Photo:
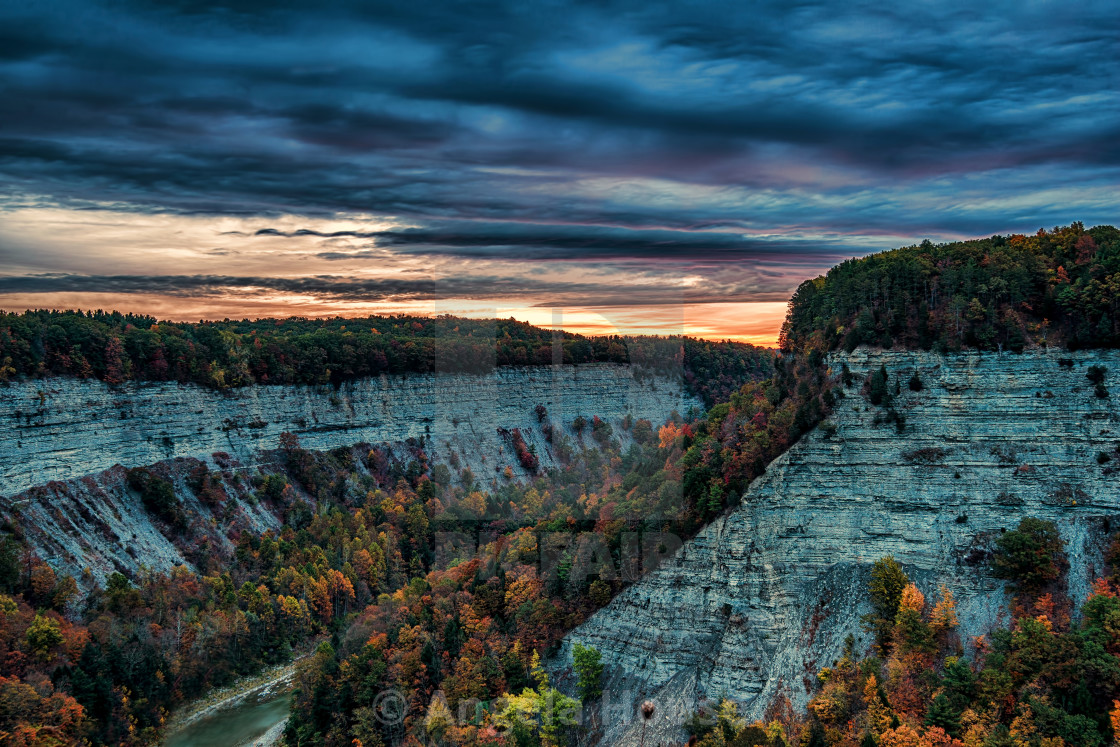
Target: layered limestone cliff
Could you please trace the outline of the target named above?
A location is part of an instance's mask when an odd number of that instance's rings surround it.
[[[275,449],[281,432],[294,432],[305,448],[322,449],[362,442],[376,444],[424,439],[426,452],[438,461],[447,461],[454,450],[458,460],[483,478],[508,465],[523,474],[499,428],[520,428],[527,442],[535,448],[545,468],[552,465],[552,456],[533,410],[545,405],[551,422],[568,427],[578,414],[617,421],[627,415],[662,422],[675,410],[683,413],[702,404],[671,378],[645,374],[626,366],[598,364],[526,368],[499,368],[487,374],[421,374],[385,376],[348,382],[339,387],[255,386],[219,392],[191,385],[132,383],[113,388],[94,380],[50,379],[19,382],[0,387],[0,411],[8,421],[0,433],[0,494],[9,496],[36,485],[88,475],[116,465],[137,466],[177,457],[208,458],[222,451],[250,466],[262,448]]]
[[[848,633],[868,644],[859,617],[868,611],[866,588],[872,562],[892,554],[929,596],[943,583],[957,596],[962,636],[982,635],[1006,620],[1004,588],[986,573],[993,539],[1028,515],[1053,520],[1059,526],[1070,562],[1069,593],[1079,603],[1100,569],[1103,537],[1120,526],[1120,474],[1112,474],[1117,462],[1097,463],[1100,452],[1114,452],[1120,439],[1120,386],[1111,397],[1099,398],[1085,373],[1090,365],[1103,365],[1120,377],[1120,353],[1112,351],[939,355],[919,352],[858,350],[845,358],[857,379],[828,420],[773,463],[751,486],[736,509],[712,524],[653,572],[568,636],[557,666],[563,668],[575,640],[600,649],[609,678],[602,744],[640,744],[654,745],[684,741],[680,725],[701,698],[733,697],[743,704],[746,717],[759,717],[782,693],[802,708],[816,671],[838,659]],[[858,392],[867,372],[884,364],[892,387],[902,381],[894,406],[907,418],[902,433]],[[649,697],[658,705],[652,724],[634,718],[636,704]],[[925,387],[912,393],[906,384],[916,368]]]
[[[17,523],[37,554],[55,568],[91,583],[117,570],[133,576],[145,567],[163,571],[180,564],[192,565],[192,554],[232,552],[231,536],[243,529],[257,533],[280,525],[277,509],[256,500],[250,480],[257,466],[265,466],[284,431],[295,433],[305,449],[331,449],[366,444],[388,447],[389,454],[407,464],[414,448],[422,448],[431,461],[470,469],[482,485],[502,482],[507,466],[516,476],[528,476],[515,453],[509,433],[518,429],[545,469],[555,464],[558,444],[567,439],[573,447],[596,445],[589,435],[576,433],[571,422],[578,416],[597,416],[610,423],[624,447],[629,435],[621,426],[625,416],[663,422],[673,414],[701,407],[700,401],[683,390],[680,380],[622,366],[606,364],[541,368],[500,368],[486,375],[446,374],[387,376],[330,387],[257,386],[221,392],[179,384],[130,384],[115,388],[96,381],[53,379],[14,383],[0,388],[0,412],[6,415],[7,427],[0,430],[0,517]],[[145,509],[139,495],[127,485],[126,468],[156,464],[155,472],[172,483],[192,528],[192,547],[171,540]],[[224,499],[210,505],[189,486],[192,478],[208,474]],[[354,449],[357,464],[368,449]],[[554,429],[552,441],[545,437],[546,425]]]

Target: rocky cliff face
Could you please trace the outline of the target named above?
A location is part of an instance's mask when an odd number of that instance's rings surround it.
[[[390,376],[349,382],[339,387],[256,386],[219,392],[191,385],[130,383],[116,388],[91,380],[51,379],[15,383],[0,388],[0,408],[9,426],[0,430],[0,495],[12,495],[34,485],[88,475],[116,465],[137,466],[177,457],[209,458],[215,452],[224,452],[250,466],[262,448],[275,448],[280,432],[295,432],[305,448],[320,449],[359,443],[400,443],[410,439],[425,439],[428,454],[444,462],[452,451],[480,477],[508,464],[520,470],[497,428],[520,427],[527,441],[536,447],[545,468],[553,464],[533,409],[544,404],[553,422],[568,425],[579,414],[617,421],[628,414],[662,422],[674,409],[682,413],[701,404],[670,378],[644,375],[626,366],[596,365],[496,369],[487,375],[425,374]]]
[[[228,529],[262,531],[280,522],[266,505],[237,499],[218,507],[205,505],[184,483],[191,472],[210,472],[227,495],[246,499],[253,490],[246,479],[286,430],[297,435],[305,449],[325,449],[364,444],[387,445],[407,460],[407,441],[422,447],[432,461],[468,466],[485,486],[507,467],[525,477],[505,430],[517,429],[539,457],[542,470],[555,464],[555,446],[546,440],[536,407],[545,406],[557,442],[567,436],[577,448],[581,439],[571,426],[576,415],[600,417],[612,423],[617,438],[628,439],[619,422],[626,416],[664,422],[674,410],[683,413],[702,404],[682,389],[681,381],[624,366],[596,365],[497,369],[487,375],[445,374],[389,376],[352,382],[339,387],[258,386],[222,392],[175,384],[130,384],[114,388],[97,381],[53,379],[15,383],[0,388],[0,411],[8,422],[0,432],[0,514],[17,519],[43,559],[76,576],[86,568],[98,579],[116,570],[135,574],[143,564],[160,571],[191,560],[155,527],[136,493],[128,489],[125,468],[160,463],[159,473],[176,484],[176,492],[191,520],[227,529],[209,533],[209,552],[229,551]]]
[[[866,587],[872,562],[893,554],[928,595],[944,583],[958,598],[962,636],[985,634],[1006,616],[1004,587],[986,574],[987,555],[994,537],[1027,515],[1054,520],[1060,528],[1070,561],[1070,595],[1080,603],[1101,566],[1102,543],[1109,530],[1120,527],[1120,476],[1097,461],[1098,454],[1118,448],[1120,388],[1110,398],[1098,398],[1085,374],[1089,365],[1103,365],[1120,376],[1119,352],[934,355],[927,353],[858,350],[846,358],[857,379],[829,420],[769,466],[732,513],[713,523],[646,578],[627,590],[567,638],[558,666],[570,658],[570,644],[576,640],[601,649],[609,678],[608,697],[617,709],[607,715],[603,745],[639,744],[643,727],[634,716],[636,702],[652,697],[659,709],[644,738],[647,746],[683,739],[678,725],[694,710],[698,698],[732,697],[744,704],[747,717],[759,717],[780,693],[790,697],[795,707],[803,707],[815,672],[837,660],[849,632],[867,644],[858,619],[867,612]],[[858,392],[865,373],[884,364],[892,387],[902,377],[896,408],[907,418],[902,433]],[[910,392],[906,384],[916,368],[925,386],[921,392]]]

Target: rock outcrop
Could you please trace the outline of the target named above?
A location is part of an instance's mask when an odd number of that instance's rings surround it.
[[[516,428],[545,470],[556,463],[556,445],[566,438],[575,446],[596,444],[573,429],[574,418],[598,416],[610,423],[624,446],[629,434],[619,425],[626,416],[664,422],[671,414],[701,407],[700,401],[684,391],[679,380],[624,366],[594,365],[499,369],[484,375],[456,374],[402,375],[355,381],[339,387],[256,386],[221,392],[180,384],[129,384],[114,388],[97,381],[50,379],[20,382],[0,387],[0,412],[6,413],[8,427],[0,430],[0,516],[17,523],[40,559],[88,584],[118,570],[132,576],[145,567],[162,572],[192,561],[192,554],[232,553],[231,535],[242,530],[260,532],[280,525],[276,509],[256,500],[249,477],[269,459],[283,431],[295,433],[305,449],[330,449],[366,444],[388,447],[388,452],[406,463],[413,448],[422,448],[431,461],[469,468],[483,486],[506,479],[498,474],[509,467],[517,478],[528,474],[516,456],[510,433]],[[192,525],[192,547],[171,540],[146,511],[139,495],[128,487],[127,467],[149,466],[174,485],[176,495]],[[209,475],[225,499],[208,505],[189,485],[193,476]],[[545,436],[546,425],[554,429],[551,443]]]
[[[637,703],[650,697],[659,705],[652,723],[645,725],[647,746],[684,740],[680,725],[701,698],[733,697],[743,704],[746,717],[760,717],[781,694],[803,708],[816,671],[839,658],[847,634],[869,643],[860,626],[871,563],[892,554],[929,596],[943,583],[956,595],[962,636],[982,635],[1006,620],[1005,591],[986,571],[993,538],[1028,515],[1052,520],[1059,526],[1070,561],[1069,593],[1077,603],[1083,600],[1101,567],[1102,545],[1109,531],[1120,527],[1120,463],[1098,463],[1098,455],[1118,448],[1120,390],[1102,399],[1086,376],[1088,365],[1103,365],[1120,376],[1120,352],[1106,351],[939,355],[929,353],[861,350],[832,362],[847,361],[856,379],[827,421],[778,459],[751,486],[736,509],[710,525],[662,565],[569,635],[556,666],[562,670],[575,640],[600,649],[609,678],[607,718],[601,744],[630,745],[642,741],[642,720],[635,717]],[[902,432],[859,392],[865,374],[885,364],[892,390],[901,383],[894,407],[906,418]],[[908,382],[916,368],[924,387],[910,392]]]

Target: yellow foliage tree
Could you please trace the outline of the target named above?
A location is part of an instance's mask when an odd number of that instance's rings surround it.
[[[958,626],[958,621],[954,596],[946,586],[942,585],[940,589],[940,597],[931,614],[930,624],[931,628],[936,635],[942,635]]]

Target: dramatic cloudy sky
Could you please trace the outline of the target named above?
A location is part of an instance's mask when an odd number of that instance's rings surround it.
[[[1116,223],[1120,165],[1120,16],[1114,4],[896,2],[877,7],[854,2],[692,3],[533,1],[416,2],[112,0],[0,1],[0,308],[83,306],[137,310],[173,319],[394,311],[500,314],[588,330],[653,329],[771,342],[791,290],[842,258],[909,243],[1025,231],[1071,222]]]

